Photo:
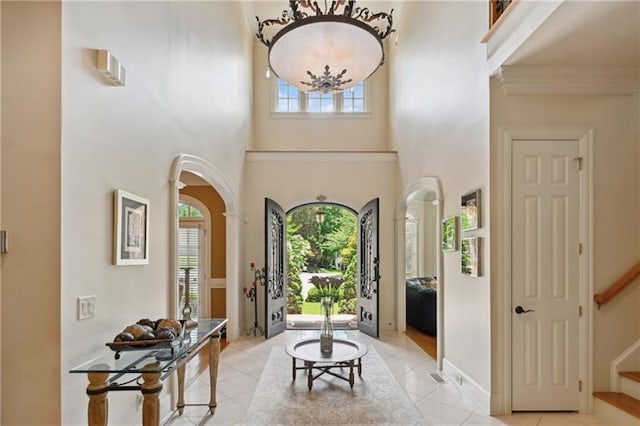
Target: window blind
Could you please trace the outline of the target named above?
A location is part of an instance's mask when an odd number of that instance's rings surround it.
[[[179,267],[178,276],[180,289],[179,293],[180,297],[179,310],[179,314],[182,314],[185,303],[185,294],[187,271],[189,279],[189,291],[188,298],[191,309],[191,318],[197,318],[200,314],[200,300],[199,296],[200,292],[200,250],[201,240],[199,227],[184,227],[180,226],[179,231],[178,251]]]

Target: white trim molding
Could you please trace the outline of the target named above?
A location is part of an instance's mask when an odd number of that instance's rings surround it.
[[[209,281],[209,288],[226,288],[226,278],[211,278]]]
[[[621,379],[619,372],[624,370],[627,366],[628,363],[636,353],[640,351],[640,340],[637,340],[610,363],[610,376],[611,390],[615,392],[619,392],[621,388]],[[633,368],[638,367],[633,363],[627,367]]]
[[[583,389],[580,395],[580,413],[592,412],[593,397],[593,304],[591,298],[593,288],[593,129],[575,128],[503,128],[499,129],[498,146],[498,164],[500,168],[495,191],[497,195],[496,205],[501,216],[497,222],[498,257],[500,266],[497,270],[496,291],[496,301],[492,309],[495,326],[493,330],[495,340],[492,346],[495,350],[492,355],[493,377],[491,414],[510,414],[512,409],[511,334],[512,308],[511,303],[511,267],[512,263],[511,198],[512,145],[516,140],[578,140],[580,155],[583,159],[583,172],[580,176],[580,214],[579,233],[583,248],[583,254],[580,258],[580,303],[583,308],[583,315],[580,320],[579,343],[579,378],[583,383]]]
[[[437,225],[436,240],[438,245],[436,262],[438,286],[436,305],[437,313],[437,369],[441,372],[444,353],[444,310],[445,280],[442,254],[440,248],[441,234],[441,224],[443,217],[443,194],[442,185],[438,177],[429,176],[419,178],[409,185],[396,208],[395,221],[395,265],[397,286],[396,291],[397,331],[406,331],[406,309],[405,244],[405,221],[409,204],[421,191],[432,192],[436,195],[433,202],[437,204]]]
[[[640,89],[640,72],[639,68],[603,67],[558,67],[536,66],[502,66],[497,76],[505,95],[535,95],[539,94],[550,95],[632,95]]]
[[[366,162],[392,163],[397,162],[397,152],[393,151],[372,151],[368,152],[364,151],[246,151],[246,162],[328,162],[334,163],[339,162],[349,162],[353,163]]]
[[[178,215],[179,189],[181,185],[180,176],[183,171],[190,172],[200,177],[210,184],[219,194],[225,203],[226,233],[226,279],[228,283],[240,283],[240,215],[238,211],[239,197],[229,184],[222,173],[210,163],[203,159],[192,155],[180,154],[174,160],[172,164],[169,178],[170,184],[170,233],[171,237],[170,248],[170,288],[172,288],[169,310],[176,313],[178,298],[178,266],[177,262],[178,228],[179,222]],[[232,341],[241,336],[240,325],[241,321],[240,314],[240,288],[238,284],[227,286],[226,295],[226,310],[229,321],[227,328],[227,340]]]
[[[484,414],[489,414],[490,400],[490,393],[473,380],[447,359],[443,359],[443,374],[452,383],[457,386],[468,396],[477,403],[484,412]]]

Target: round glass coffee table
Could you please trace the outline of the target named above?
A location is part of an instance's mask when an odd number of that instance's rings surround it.
[[[292,357],[292,379],[296,380],[296,370],[306,370],[308,389],[312,389],[313,381],[324,374],[328,374],[348,382],[352,389],[354,384],[354,367],[357,367],[359,378],[362,374],[362,357],[367,354],[368,350],[367,346],[356,341],[333,339],[333,349],[331,353],[322,353],[320,350],[320,338],[315,338],[292,343],[285,348],[285,352]],[[346,367],[350,369],[347,377],[331,370],[342,369]],[[295,364],[298,359],[303,361],[304,366],[299,367]],[[318,373],[313,375],[315,369]]]

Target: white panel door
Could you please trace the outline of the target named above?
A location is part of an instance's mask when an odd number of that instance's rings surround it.
[[[520,141],[513,142],[512,157],[512,411],[553,410],[579,410],[579,317],[578,313],[580,292],[579,251],[580,195],[579,174],[576,159],[579,155],[579,141]]]

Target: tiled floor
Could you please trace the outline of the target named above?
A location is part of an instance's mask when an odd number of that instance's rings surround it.
[[[595,415],[544,413],[526,413],[497,417],[489,417],[469,398],[451,383],[437,384],[428,373],[436,372],[436,363],[401,332],[383,332],[378,341],[356,331],[338,331],[336,337],[356,339],[374,347],[424,417],[424,425],[573,425],[612,424],[606,420]],[[287,344],[308,337],[317,337],[317,331],[288,331],[268,340],[261,337],[244,337],[232,343],[222,352],[219,369],[217,395],[218,406],[213,416],[206,416],[206,407],[186,407],[184,416],[171,418],[166,424],[174,426],[251,424],[251,419],[244,419],[267,358],[273,347],[283,347]],[[185,401],[203,403],[208,401],[208,375],[205,371],[185,392]]]

